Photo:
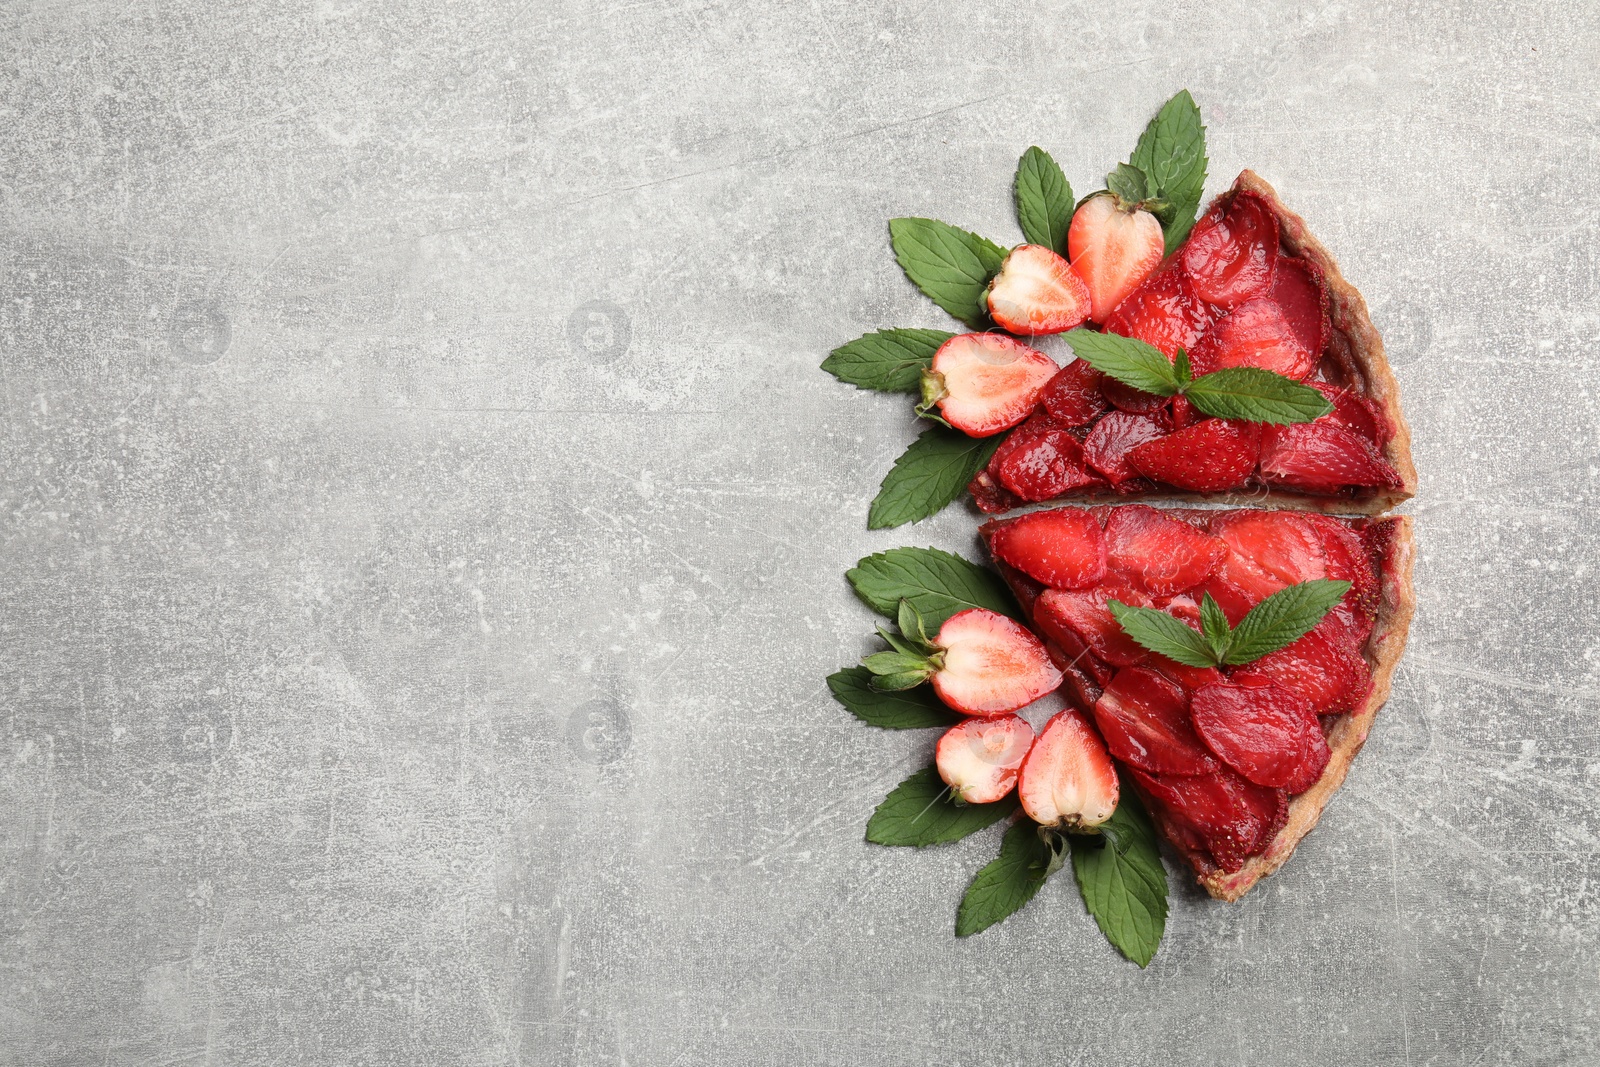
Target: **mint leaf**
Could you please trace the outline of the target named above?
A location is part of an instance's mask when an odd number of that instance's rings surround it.
[[[1194,225],[1202,195],[1208,161],[1205,154],[1205,131],[1198,108],[1189,92],[1183,89],[1170,99],[1146,128],[1135,149],[1130,162],[1150,176],[1157,195],[1168,203],[1162,214],[1166,253],[1171,254],[1186,238]]]
[[[1260,602],[1234,628],[1225,662],[1231,666],[1247,663],[1286,646],[1310,631],[1340,600],[1351,587],[1350,582],[1319,579],[1290,585]]]
[[[845,575],[859,597],[876,611],[888,617],[894,617],[903,598],[921,615],[927,629],[935,633],[952,614],[978,606],[1016,618],[1017,609],[1008,590],[996,574],[959,556],[936,549],[898,548],[863,558]]]
[[[1275,424],[1307,423],[1332,411],[1333,407],[1320,391],[1268,370],[1254,367],[1234,367],[1216,371],[1194,379],[1184,391],[1195,407],[1205,414],[1217,417]]]
[[[1141,167],[1128,164],[1118,164],[1117,168],[1106,176],[1106,188],[1118,198],[1128,204],[1137,204],[1155,195],[1151,180]]]
[[[935,426],[923,432],[896,461],[884,479],[869,511],[868,529],[892,528],[931,516],[956,499],[975,475],[988,463],[1004,435],[975,439],[945,427]]]
[[[871,673],[866,668],[857,666],[839,670],[827,678],[827,684],[835,699],[867,724],[889,729],[948,728],[963,719],[939,701],[930,688],[890,693],[878,691],[870,686]]]
[[[1008,829],[1003,839],[999,856],[980,870],[968,888],[958,909],[956,936],[966,937],[984,930],[1021,909],[1059,866],[1059,836],[1052,842],[1044,840],[1038,825],[1024,818]]]
[[[1098,370],[1136,389],[1162,396],[1170,396],[1180,391],[1182,385],[1172,361],[1158,349],[1140,340],[1079,328],[1063,335],[1077,356]]]
[[[898,261],[911,281],[945,311],[974,329],[981,330],[989,326],[987,310],[980,301],[987,283],[1000,269],[1006,250],[982,237],[935,220],[920,218],[897,218],[890,221],[891,241]]]
[[[1028,242],[1048,248],[1065,257],[1067,253],[1067,236],[1075,206],[1074,196],[1069,183],[1055,160],[1041,148],[1034,146],[1029,148],[1020,158],[1014,182],[1014,191],[1019,224]]]
[[[1167,875],[1160,858],[1154,828],[1136,797],[1124,790],[1114,815],[1101,827],[1101,836],[1076,835],[1071,838],[1072,864],[1086,907],[1110,942],[1128,959],[1145,968],[1153,957],[1162,939],[1167,911]]]
[[[1218,661],[1222,661],[1231,641],[1231,630],[1225,614],[1208,592],[1203,594],[1200,606],[1201,627],[1202,632]]]
[[[1169,614],[1153,609],[1129,606],[1113,598],[1106,604],[1125,633],[1142,647],[1186,665],[1196,667],[1216,666],[1218,661],[1209,643],[1201,633]]]
[[[867,841],[883,845],[920,847],[956,841],[1011,815],[1019,804],[1014,793],[1006,799],[992,804],[957,804],[935,768],[930,766],[911,775],[886,797],[869,820],[866,837]]]
[[[926,329],[889,329],[867,334],[832,351],[820,367],[842,381],[864,389],[888,392],[918,393],[922,371],[928,368],[937,349],[954,336],[950,332]]]

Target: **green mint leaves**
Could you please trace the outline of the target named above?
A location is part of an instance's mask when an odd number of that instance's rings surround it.
[[[932,765],[909,776],[880,803],[868,823],[866,840],[880,845],[920,847],[957,841],[1013,814],[1019,806],[1014,792],[1004,800],[990,804],[959,804]]]
[[[1136,798],[1126,788],[1112,817],[1100,827],[1101,835],[1071,837],[1072,864],[1086,907],[1110,942],[1127,958],[1142,967],[1147,966],[1161,942],[1167,914],[1167,876],[1160,858],[1154,826]]]
[[[1166,253],[1170,255],[1187,237],[1195,222],[1202,196],[1207,167],[1205,132],[1197,105],[1187,90],[1182,90],[1170,99],[1145,129],[1130,160],[1131,165],[1146,174],[1154,188],[1151,194],[1166,202],[1164,207],[1155,212],[1164,229]]]
[[[977,331],[990,326],[986,305],[981,301],[988,282],[1000,269],[1006,250],[978,235],[935,220],[923,218],[898,218],[890,220],[891,241],[897,260],[910,280],[926,295],[951,315]]]
[[[928,689],[905,691],[885,692],[871,686],[872,673],[865,667],[857,666],[843,669],[827,677],[827,685],[836,700],[866,724],[888,729],[948,728],[960,722],[962,717],[947,707]]]
[[[1201,602],[1201,627],[1198,631],[1171,615],[1154,609],[1130,606],[1113,599],[1107,605],[1124,632],[1142,647],[1185,665],[1200,668],[1249,663],[1294,642],[1315,627],[1352,586],[1346,581],[1319,579],[1293,584],[1266,598],[1249,611],[1236,627],[1230,628],[1218,604],[1206,593]]]
[[[967,890],[958,909],[956,931],[957,937],[966,937],[984,930],[1019,910],[1032,899],[1047,880],[1062,865],[1065,843],[1060,834],[1042,828],[1024,818],[1009,828],[1004,836],[999,857],[980,870]]]
[[[896,461],[884,478],[869,510],[868,529],[892,528],[929,517],[956,499],[975,475],[986,466],[1003,438],[999,435],[988,438],[973,438],[944,426],[933,426],[923,432]]]
[[[1075,208],[1075,202],[1071,187],[1056,161],[1044,150],[1035,146],[1030,148],[1020,157],[1014,181],[1014,192],[1018,222],[1027,241],[1050,249],[1063,257],[1068,255],[1067,235]]]
[[[1185,395],[1200,412],[1216,417],[1264,423],[1283,424],[1310,422],[1334,410],[1331,404],[1320,391],[1271,371],[1252,367],[1227,368],[1194,378],[1186,354],[1180,349],[1176,359],[1170,360],[1158,349],[1141,340],[1079,328],[1063,335],[1078,357],[1109,376],[1133,388],[1160,396]]]
[[[938,348],[955,335],[948,332],[928,329],[890,329],[869,333],[834,350],[821,365],[822,369],[844,382],[862,389],[886,392],[918,393],[923,372],[928,369]]]
[[[904,547],[865,557],[845,575],[855,592],[870,608],[887,617],[897,618],[902,600],[910,604],[928,627],[936,632],[952,614],[978,606],[1016,618],[1018,611],[1010,593],[996,574],[959,556],[933,548],[923,549]]]

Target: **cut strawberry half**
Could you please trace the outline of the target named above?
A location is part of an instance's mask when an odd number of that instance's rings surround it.
[[[1084,829],[1100,825],[1113,814],[1118,803],[1120,790],[1117,774],[1102,740],[1079,711],[1068,709],[1053,717],[1039,734],[1022,765],[1018,782],[1018,792],[1024,812],[1041,826]]]
[[[1164,238],[1159,220],[1150,212],[1125,203],[1113,193],[1092,196],[1079,205],[1068,229],[1068,247],[1071,268],[1084,282],[1091,296],[1092,306],[1089,317],[1094,321],[1103,323],[1128,294],[1147,278],[1161,263],[1165,253]]]
[[[1182,687],[1155,671],[1144,667],[1127,667],[1119,670],[1093,707],[1094,720],[1114,757],[1121,761],[1145,771],[1162,774],[1193,775],[1215,771],[1217,764],[1190,722],[1189,699]]]
[[[1190,355],[1193,373],[1198,376],[1231,367],[1255,367],[1271,371],[1295,380],[1304,379],[1316,369],[1319,351],[1307,348],[1281,307],[1272,299],[1255,299],[1242,304],[1219,319],[1197,343]]]
[[[1263,198],[1251,192],[1237,191],[1213,206],[1195,227],[1176,256],[1190,280],[1196,295],[1203,301],[1220,308],[1232,309],[1271,291],[1279,250],[1279,225],[1276,213]]]
[[[1034,739],[1033,729],[1026,721],[1014,715],[969,719],[948,730],[937,744],[935,762],[939,775],[959,801],[970,804],[994,803],[1008,795],[1014,787],[1023,761]]]
[[[1190,349],[1212,322],[1213,313],[1195,292],[1187,276],[1175,259],[1169,259],[1164,265],[1128,294],[1108,317],[1104,324],[1106,332],[1142,340],[1173,358],[1179,348]]]
[[[1086,468],[1082,443],[1067,430],[1050,429],[1026,432],[1020,430],[1007,439],[1005,456],[996,455],[998,462],[992,466],[1001,485],[1023,501],[1040,502],[1053,499],[1077,488],[1100,483],[1098,476]]]
[[[1059,333],[1080,326],[1089,315],[1092,305],[1090,293],[1080,277],[1072,271],[1067,261],[1050,249],[1036,245],[1022,245],[1013,249],[1003,261],[999,273],[990,281],[986,296],[987,307],[993,320],[1006,330],[1023,335],[1039,335]]]
[[[1370,443],[1335,421],[1328,415],[1316,422],[1263,428],[1260,473],[1266,483],[1324,495],[1335,495],[1351,489],[1370,487],[1395,489],[1402,484],[1399,476]]]
[[[1226,543],[1181,520],[1171,518],[1148,506],[1131,505],[1114,509],[1105,526],[1107,567],[1152,595],[1168,596],[1200,585],[1215,569],[1228,550]]]
[[[1217,492],[1242,488],[1255,469],[1260,451],[1260,430],[1256,424],[1219,419],[1210,419],[1135,447],[1126,454],[1129,464],[1142,475],[1181,489],[1202,492]]]
[[[1054,589],[1063,590],[1081,589],[1097,584],[1104,576],[1106,559],[1103,531],[1098,521],[1089,512],[1077,509],[1055,509],[1026,515],[994,526],[989,547],[999,559]]]
[[[953,427],[973,437],[988,437],[1021,423],[1032,410],[1041,391],[1058,372],[1057,364],[1048,356],[1002,334],[971,334],[957,335],[938,348],[922,381],[923,409],[937,406],[941,416]]]
[[[1193,695],[1190,704],[1193,726],[1205,745],[1227,765],[1256,785],[1285,789],[1292,795],[1303,791],[1318,780],[1329,759],[1329,751],[1320,723],[1310,703],[1294,692],[1274,684],[1254,680],[1218,683],[1199,688]]]
[[[988,716],[1012,712],[1057,689],[1063,678],[1039,640],[1017,621],[986,609],[976,608],[959,612],[947,619],[932,642],[942,651],[942,663],[931,679],[936,694],[946,705],[965,715]]]
[[[1068,427],[1088,426],[1107,410],[1108,403],[1101,389],[1106,377],[1083,360],[1075,360],[1061,369],[1041,393],[1039,401],[1049,415]]]

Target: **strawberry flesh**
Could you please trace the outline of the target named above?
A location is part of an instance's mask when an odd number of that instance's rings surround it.
[[[1239,870],[1250,856],[1262,851],[1281,827],[1287,811],[1287,794],[1282,790],[1255,785],[1227,768],[1223,767],[1204,775],[1157,777],[1133,768],[1129,771],[1179,842],[1209,854],[1216,866],[1229,873]]]
[[[1154,596],[1171,595],[1198,585],[1210,576],[1228,550],[1226,543],[1181,520],[1172,518],[1153,508],[1142,505],[1129,505],[1115,510],[1108,519],[1105,529],[1108,568]]]
[[[935,762],[938,772],[958,800],[969,804],[993,803],[1003,799],[1014,787],[1023,761],[1034,739],[1033,729],[1026,721],[1014,715],[969,719],[948,730],[937,743]]]
[[[1370,668],[1355,643],[1356,632],[1331,612],[1317,626],[1293,643],[1232,671],[1231,676],[1234,681],[1251,680],[1271,682],[1293,692],[1305,700],[1317,714],[1332,714],[1351,710],[1367,697],[1371,684]]]
[[[1084,442],[1084,455],[1086,463],[1115,485],[1140,477],[1139,473],[1128,461],[1127,456],[1130,450],[1143,443],[1163,436],[1163,429],[1156,419],[1117,410],[1105,416],[1091,429]]]
[[[1024,812],[1039,825],[1051,827],[1084,828],[1101,824],[1115,811],[1119,798],[1118,778],[1105,745],[1081,712],[1068,708],[1047,721],[1022,764],[1017,788]]]
[[[1304,345],[1281,307],[1271,299],[1255,299],[1242,304],[1218,320],[1198,342],[1190,354],[1193,373],[1197,376],[1232,367],[1258,367],[1298,381],[1315,371],[1318,353]]]
[[[1255,469],[1260,449],[1258,428],[1255,424],[1219,419],[1211,419],[1137,446],[1128,452],[1128,461],[1140,474],[1181,489],[1200,492],[1218,492],[1242,487]]]
[[[1102,324],[1126,296],[1150,275],[1161,264],[1165,250],[1160,221],[1148,211],[1123,209],[1114,195],[1091,196],[1077,208],[1069,227],[1068,246],[1071,268],[1085,283],[1091,297],[1092,306],[1089,318]]]
[[[1112,754],[1120,761],[1152,773],[1183,775],[1204,774],[1216,768],[1216,763],[1190,723],[1189,699],[1181,687],[1155,671],[1144,667],[1127,667],[1119,671],[1092,708],[1095,721]]]
[[[1234,770],[1256,785],[1285,789],[1291,794],[1302,792],[1316,781],[1329,760],[1329,750],[1320,723],[1309,702],[1294,692],[1274,684],[1253,681],[1249,683],[1221,682],[1198,689],[1190,699],[1193,727],[1208,749]]]
[[[1005,443],[1011,446],[996,467],[996,473],[1000,484],[1023,501],[1030,502],[1047,501],[1074,489],[1100,482],[1099,478],[1085,468],[1083,448],[1078,439],[1065,430],[1028,431],[1024,427],[1018,429]]]
[[[947,706],[966,715],[987,716],[1013,712],[1057,688],[1063,679],[1039,639],[1015,620],[986,609],[976,608],[959,612],[946,620],[933,642],[943,650],[943,666],[931,677],[934,691]]]
[[[1255,194],[1241,191],[1213,207],[1196,225],[1176,257],[1191,281],[1195,294],[1206,303],[1222,308],[1234,308],[1271,291],[1279,246],[1278,216],[1264,200]]]
[[[988,437],[1006,430],[1026,419],[1034,407],[1039,394],[1059,370],[1052,358],[1011,338],[992,333],[956,335],[939,348],[932,359],[931,370],[941,384],[944,395],[937,402],[941,416],[953,427],[973,437]]]
[[[1260,473],[1265,482],[1306,492],[1329,495],[1356,488],[1396,488],[1401,484],[1397,473],[1379,454],[1371,443],[1326,416],[1314,422],[1282,426],[1269,425],[1263,428]]]
[[[1307,258],[1279,256],[1269,297],[1279,307],[1300,345],[1318,358],[1326,347],[1331,334],[1331,301],[1322,270]]]
[[[1079,276],[1072,271],[1067,261],[1050,249],[1036,245],[1020,245],[1007,254],[999,272],[990,283],[986,296],[987,306],[994,321],[1006,330],[1023,335],[1054,334],[1075,328],[1088,318],[1092,305],[1089,291]]]
[[[1107,410],[1107,401],[1100,389],[1106,377],[1083,360],[1075,360],[1061,369],[1041,393],[1039,400],[1050,416],[1068,427],[1080,427],[1089,425]]]
[[[1028,514],[995,526],[990,537],[990,549],[999,559],[1052,588],[1059,590],[1084,589],[1095,585],[1104,577],[1106,556],[1103,530],[1093,515],[1081,509],[1064,508]]]
[[[1041,594],[1034,606],[1035,623],[1047,637],[1064,645],[1076,643],[1086,646],[1096,659],[1115,666],[1126,666],[1144,662],[1151,655],[1123,631],[1107,605],[1108,600],[1115,599],[1132,606],[1149,607],[1151,602],[1132,591],[1100,588],[1079,592],[1051,590]]]
[[[1187,276],[1174,256],[1125,297],[1104,323],[1106,332],[1145,341],[1173,358],[1179,348],[1190,349],[1210,325],[1213,317],[1211,310],[1196,294]]]

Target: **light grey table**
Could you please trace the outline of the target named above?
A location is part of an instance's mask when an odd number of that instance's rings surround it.
[[[1600,621],[1595,498],[1600,442],[1596,12],[1583,2],[1396,7],[1387,3],[1174,5],[562,3],[10,3],[0,14],[0,524],[0,858],[0,1061],[8,1065],[431,1065],[1594,1064],[1600,983]],[[1085,191],[1126,152],[1160,101],[1186,85],[1209,121],[1213,192],[1248,165],[1272,181],[1341,259],[1389,339],[1416,439],[1420,611],[1393,699],[1344,790],[1288,868],[1234,907],[1177,889],[1166,944],[1147,972],[1114,955],[1063,878],[1004,926],[963,943],[950,936],[955,902],[995,836],[917,854],[865,845],[861,828],[882,793],[926,757],[933,739],[863,728],[828,698],[820,679],[866,649],[871,620],[840,578],[859,555],[905,543],[976,552],[973,515],[959,508],[908,530],[868,533],[863,517],[880,475],[915,431],[907,403],[843,388],[815,368],[829,348],[874,327],[948,323],[903,280],[887,251],[886,218],[923,213],[1015,241],[1007,191],[1018,152],[1042,144]]]

